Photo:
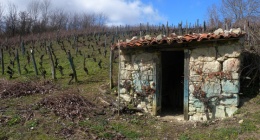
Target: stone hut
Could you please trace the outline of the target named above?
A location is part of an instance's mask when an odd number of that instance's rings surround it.
[[[156,37],[152,37],[148,35],[140,38],[134,37],[130,40],[122,41],[112,46],[112,49],[119,49],[119,95],[128,103],[153,115],[183,114],[185,120],[205,120],[213,118],[219,118],[230,117],[236,111],[239,104],[239,99],[240,81],[239,81],[241,61],[241,51],[243,48],[242,43],[244,33],[239,29],[232,29],[228,31],[219,29],[211,33],[195,34],[189,34],[178,37],[174,32],[168,36],[160,35]]]

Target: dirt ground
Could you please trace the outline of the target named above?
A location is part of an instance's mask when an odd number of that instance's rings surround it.
[[[100,86],[96,86],[91,85],[87,88],[83,85],[78,85],[76,89],[68,88],[63,89],[59,86],[55,86],[52,82],[42,82],[38,84],[34,82],[13,82],[1,81],[0,88],[0,139],[120,139],[161,139],[167,139],[171,140],[176,139],[254,139],[260,139],[260,95],[250,98],[242,98],[240,107],[233,117],[222,119],[217,119],[204,122],[187,121],[183,120],[183,115],[179,114],[164,116],[152,116],[148,114],[128,108],[123,108],[119,117],[117,113],[116,96],[107,92],[100,93]],[[103,84],[102,88],[105,90],[108,86]]]

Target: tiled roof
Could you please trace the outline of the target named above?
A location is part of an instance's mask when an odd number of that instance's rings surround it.
[[[127,39],[126,40],[125,42],[122,41],[113,45],[112,44],[112,49],[117,49],[119,46],[125,48],[145,47],[163,45],[170,45],[176,43],[194,42],[195,41],[199,42],[209,40],[218,40],[223,39],[238,38],[244,36],[245,33],[239,28],[233,29],[228,30],[230,31],[224,30],[220,28],[220,29],[215,30],[213,33],[203,33],[199,34],[195,33],[191,34],[187,34],[182,36],[178,36],[174,33],[170,34],[167,38],[165,35],[159,35],[156,37],[150,37],[150,35],[147,35],[138,39],[138,37],[134,36],[131,40]]]

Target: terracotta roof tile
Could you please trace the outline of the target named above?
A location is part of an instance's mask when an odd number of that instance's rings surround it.
[[[118,48],[118,46],[126,48],[143,47],[159,45],[163,44],[170,45],[176,43],[182,43],[196,41],[201,42],[199,41],[212,40],[225,39],[234,38],[238,38],[244,36],[245,33],[239,28],[235,29],[232,29],[228,31],[224,30],[220,28],[212,33],[207,33],[195,34],[197,33],[182,35],[184,36],[178,36],[174,33],[171,34],[167,37],[163,35],[159,35],[156,37],[151,37],[148,35],[144,36],[139,39],[135,36],[130,40],[128,39],[124,42],[120,42],[113,45],[112,44],[112,49],[114,49]]]

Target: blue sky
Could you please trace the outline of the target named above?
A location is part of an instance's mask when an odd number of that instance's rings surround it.
[[[149,3],[153,5],[155,9],[157,9],[161,15],[165,16],[165,17],[169,22],[170,23],[176,24],[182,21],[185,23],[186,23],[186,21],[193,23],[195,23],[198,18],[201,24],[206,18],[207,12],[207,8],[213,4],[219,4],[220,2],[220,0],[143,0],[144,3]]]
[[[194,24],[198,18],[201,24],[206,18],[207,9],[210,5],[214,4],[219,4],[221,0],[50,0],[53,9],[58,8],[68,12],[85,12],[87,13],[92,12],[101,13],[105,14],[108,18],[108,25],[126,25],[124,24],[136,25],[140,23],[145,23],[149,22],[151,24],[164,24],[168,21],[170,25],[172,24],[176,25],[180,22],[186,23],[187,20],[190,23]],[[0,0],[0,4],[1,3],[5,5],[5,12],[8,8],[7,4],[12,3],[16,5],[19,10],[26,10],[27,5],[32,0]]]

